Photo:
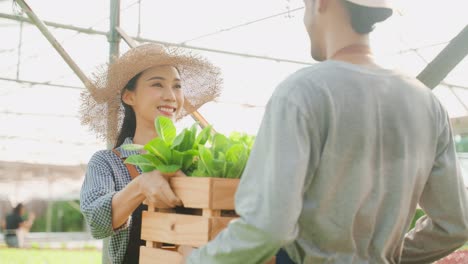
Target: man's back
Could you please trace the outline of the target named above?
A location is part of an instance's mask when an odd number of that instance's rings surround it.
[[[386,70],[372,70],[342,62],[328,61],[299,71],[280,84],[269,101],[259,130],[236,194],[236,210],[240,218],[234,221],[211,242],[191,255],[188,263],[264,263],[282,247],[296,263],[427,263],[444,256],[465,243],[468,238],[468,207],[465,187],[459,174],[448,118],[445,111],[430,91],[417,81]],[[431,218],[419,223],[418,232],[405,235],[418,202]]]
[[[387,70],[373,70],[337,61],[329,61],[300,71],[289,78],[279,86],[272,98],[286,98],[290,103],[298,106],[310,125],[312,148],[308,172],[305,180],[304,201],[299,218],[299,234],[295,242],[287,248],[288,253],[299,263],[398,263],[400,259],[422,261],[420,251],[440,248],[432,257],[440,256],[459,244],[434,244],[431,238],[447,236],[455,237],[459,233],[459,241],[466,239],[467,209],[465,190],[458,169],[447,114],[429,90],[415,80]],[[408,247],[403,250],[403,241],[416,207],[421,198],[422,207],[441,222],[426,227],[436,229],[426,237],[407,242]]]

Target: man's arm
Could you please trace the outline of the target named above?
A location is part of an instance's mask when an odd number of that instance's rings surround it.
[[[437,147],[437,154],[434,165],[423,192],[420,201],[420,205],[427,214],[417,222],[416,227],[408,233],[405,240],[402,254],[401,263],[428,263],[444,257],[463,245],[468,240],[468,201],[466,189],[460,171],[449,121],[447,115],[444,119],[442,132],[439,137],[439,141]]]
[[[240,215],[240,219],[234,221],[210,243],[192,253],[187,263],[201,263],[205,264],[218,263],[262,263],[269,260],[282,246],[295,240],[299,231],[297,222],[302,210],[304,192],[312,178],[311,163],[318,163],[319,147],[318,133],[312,132],[313,121],[310,115],[305,116],[299,106],[285,98],[274,97],[270,101],[266,110],[265,115],[236,195],[236,211]]]

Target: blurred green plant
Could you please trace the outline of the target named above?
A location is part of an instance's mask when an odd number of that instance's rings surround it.
[[[51,210],[51,232],[80,232],[84,231],[84,218],[80,211],[69,204],[72,202],[79,204],[79,200],[75,200],[73,201],[56,201],[52,202],[50,210]],[[47,232],[47,214],[45,213],[36,218],[31,229],[31,232]]]
[[[455,137],[455,141],[456,151],[459,152],[468,152],[468,137],[463,137],[457,136]]]
[[[32,242],[31,244],[31,248],[34,249],[40,249],[40,244],[37,242]]]

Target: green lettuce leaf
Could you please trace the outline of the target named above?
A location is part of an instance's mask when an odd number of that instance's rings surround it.
[[[176,129],[171,119],[167,117],[163,116],[159,116],[155,121],[155,125],[156,131],[160,138],[164,140],[168,145],[172,144],[176,136]]]
[[[169,165],[172,156],[171,149],[169,148],[164,140],[160,138],[155,138],[149,142],[144,146],[145,150],[154,155],[162,161],[165,165]]]

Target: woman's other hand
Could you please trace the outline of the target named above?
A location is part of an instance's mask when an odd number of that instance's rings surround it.
[[[158,171],[154,171],[150,172],[144,173],[138,177],[140,192],[145,196],[148,203],[151,204],[157,208],[171,208],[182,205],[182,201],[175,195],[171,188],[169,184],[169,178],[173,175],[165,175]],[[186,176],[181,171],[177,171],[174,176]]]

